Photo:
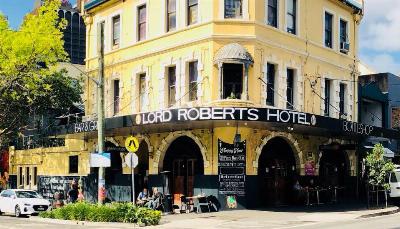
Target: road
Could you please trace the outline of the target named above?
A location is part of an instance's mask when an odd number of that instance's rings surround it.
[[[345,229],[367,229],[371,228],[384,229],[389,229],[400,228],[400,213],[397,214],[363,219],[340,220],[336,222],[309,222],[301,221],[289,225],[282,222],[284,224],[276,224],[260,225],[259,223],[257,227],[250,226],[251,222],[240,222],[240,220],[234,224],[230,224],[229,228],[260,228],[283,229],[332,229],[336,228]],[[109,228],[109,229],[118,228],[134,228],[130,225],[129,227],[125,225],[108,224],[104,225],[83,225],[71,224],[67,225],[58,223],[46,222],[42,221],[35,217],[29,218],[17,218],[10,216],[0,216],[0,229],[18,229],[23,228],[36,229],[40,229],[44,228],[49,229],[61,229],[59,228],[72,229]],[[217,225],[207,224],[209,225],[203,225],[202,228],[227,228],[228,224],[215,226]],[[157,227],[149,227],[152,228],[166,228],[162,225]],[[181,228],[192,228],[189,224]]]

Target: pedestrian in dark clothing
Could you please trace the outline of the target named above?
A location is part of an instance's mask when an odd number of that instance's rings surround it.
[[[79,193],[78,186],[74,180],[71,185],[71,189],[69,190],[67,194],[69,202],[74,203],[77,201]]]

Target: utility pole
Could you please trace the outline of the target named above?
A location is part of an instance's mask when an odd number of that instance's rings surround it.
[[[98,68],[97,101],[97,110],[98,110],[97,114],[98,142],[98,154],[104,153],[104,23],[98,23],[97,40],[98,62]],[[99,167],[98,174],[98,204],[102,204],[105,197],[105,174],[104,167]]]

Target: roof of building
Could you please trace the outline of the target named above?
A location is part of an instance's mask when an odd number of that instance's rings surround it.
[[[214,59],[214,63],[235,62],[251,64],[255,63],[250,53],[241,45],[237,43],[232,43],[227,45],[226,45],[219,49],[216,54]]]

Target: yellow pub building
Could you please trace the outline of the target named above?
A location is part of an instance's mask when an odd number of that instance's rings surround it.
[[[363,14],[363,2],[359,0],[90,0],[78,2],[86,24],[86,74],[94,78],[98,77],[98,24],[104,25],[105,101],[105,151],[110,153],[111,167],[106,168],[107,198],[113,201],[127,201],[131,200],[130,171],[125,160],[126,151],[124,144],[126,137],[135,136],[140,140],[139,165],[135,169],[136,193],[145,187],[150,188],[157,187],[179,207],[181,196],[214,195],[224,207],[254,207],[286,205],[293,202],[293,186],[298,182],[302,187],[312,183],[329,191],[340,187],[346,197],[355,197],[360,187],[361,159],[359,155],[359,141],[367,136],[392,137],[399,133],[358,122],[358,33]],[[90,168],[90,155],[97,152],[97,85],[87,77],[84,90],[85,114],[83,122],[58,129],[58,137],[66,140],[61,146],[21,150],[10,148],[10,173],[16,176],[16,185],[21,188],[37,189],[51,199],[55,191],[65,189],[69,180],[77,178],[85,187],[85,196],[88,200],[97,198],[97,168]]]

